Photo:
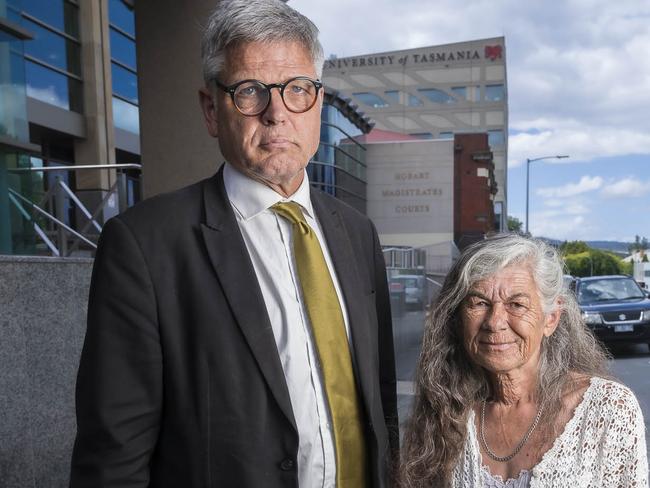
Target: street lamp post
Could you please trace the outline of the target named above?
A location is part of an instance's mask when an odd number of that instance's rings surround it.
[[[545,156],[531,159],[527,157],[526,162],[527,166],[526,167],[526,218],[525,231],[527,235],[529,231],[529,173],[530,163],[537,161],[548,159],[559,159],[568,158],[570,155],[557,155],[555,156]]]

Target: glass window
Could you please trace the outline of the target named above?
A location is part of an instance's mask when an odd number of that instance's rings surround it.
[[[485,90],[485,101],[500,101],[504,99],[504,85],[500,84],[496,85],[486,85]]]
[[[422,106],[423,104],[421,100],[415,96],[409,93],[408,96],[408,106]]]
[[[9,42],[9,47],[2,41],[0,41],[0,64],[5,68],[0,71],[0,134],[9,136],[25,142],[29,140],[29,136],[25,98],[24,65],[24,59],[20,53],[13,50],[10,46],[21,41],[15,41],[13,37]]]
[[[28,30],[34,34],[34,39],[24,43],[24,49],[25,53],[50,65],[80,76],[81,69],[80,64],[80,45],[48,30],[24,18],[23,24]]]
[[[135,70],[137,69],[136,62],[136,47],[134,42],[112,28],[110,30],[110,40],[111,58],[120,62],[125,65],[130,67]]]
[[[20,2],[13,1],[9,0],[6,4],[6,12],[3,16],[8,20],[16,24],[20,25],[22,21],[21,13],[22,9]],[[2,7],[2,1],[0,0],[0,12]]]
[[[373,93],[363,92],[361,93],[353,93],[353,95],[366,105],[375,108],[380,108],[385,107],[389,105],[387,101]]]
[[[138,97],[137,76],[133,73],[113,63],[111,64],[112,72],[112,77],[113,93],[135,104],[138,104]]]
[[[112,98],[113,118],[115,127],[137,134],[139,134],[139,110],[137,106],[115,97]]]
[[[441,90],[437,89],[429,88],[431,89],[418,89],[418,92],[422,94],[428,98],[431,102],[443,104],[444,103],[451,103],[455,102],[455,99],[445,92]]]
[[[451,88],[451,92],[455,95],[457,99],[462,100],[467,100],[467,87],[461,86],[463,87],[453,87]]]
[[[57,29],[77,38],[79,37],[78,14],[78,7],[65,0],[23,0],[23,10],[28,14]]]
[[[392,102],[410,106],[421,106],[424,104],[417,97],[409,93],[396,90],[390,90],[384,92],[385,94]]]
[[[388,97],[391,102],[397,103],[401,103],[400,98],[400,92],[397,90],[392,90],[388,91],[385,91],[384,94]]]
[[[109,17],[110,23],[116,26],[130,35],[135,37],[135,30],[134,13],[129,7],[128,8],[122,0],[110,0],[109,5]]]
[[[488,133],[488,142],[490,146],[503,145],[505,141],[504,137],[504,133],[503,130],[489,130]]]
[[[454,136],[453,132],[440,132],[438,136],[439,139],[453,139],[454,137]]]
[[[26,84],[27,95],[42,101],[71,111],[82,112],[82,87],[79,81],[32,62],[25,60]]]
[[[495,231],[502,231],[503,207],[503,202],[494,202],[494,218],[493,227]]]
[[[423,132],[421,133],[413,133],[409,134],[409,135],[417,137],[420,139],[433,139],[433,134],[429,132]]]

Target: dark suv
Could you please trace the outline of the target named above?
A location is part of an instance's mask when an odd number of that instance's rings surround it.
[[[629,342],[633,343],[646,342],[650,348],[650,299],[633,278],[620,275],[612,276],[599,276],[580,278],[575,278],[574,285],[577,299],[585,322],[603,342]]]

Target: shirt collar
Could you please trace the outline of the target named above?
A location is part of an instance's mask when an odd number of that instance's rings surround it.
[[[276,203],[292,201],[298,203],[307,215],[314,219],[314,213],[310,197],[310,187],[306,169],[302,183],[294,194],[286,198],[267,186],[245,175],[226,162],[223,175],[227,195],[236,212],[245,220],[250,220],[268,209]]]

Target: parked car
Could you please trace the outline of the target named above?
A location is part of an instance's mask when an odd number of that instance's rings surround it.
[[[406,296],[404,284],[400,280],[395,280],[391,278],[388,284],[389,292],[390,296],[391,310],[392,315],[398,317],[402,316],[405,310],[406,306]]]
[[[426,279],[424,275],[397,275],[392,277],[390,281],[393,283],[400,283],[403,285],[405,296],[405,304],[408,306],[414,306],[420,308],[422,308],[427,301]]]
[[[564,275],[563,276],[563,280],[565,287],[569,289],[573,289],[574,287],[574,283],[575,279],[572,275],[566,274]]]
[[[650,348],[650,298],[632,277],[620,275],[600,276],[575,278],[575,293],[585,322],[604,343],[615,342],[646,343]]]

